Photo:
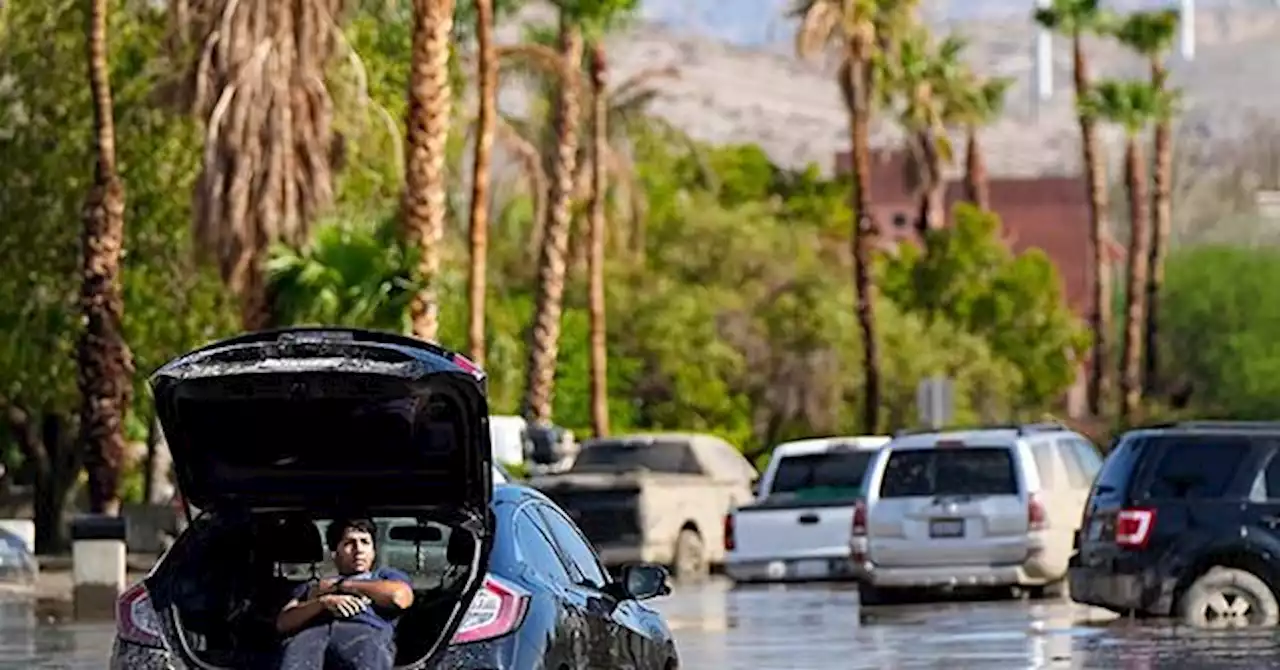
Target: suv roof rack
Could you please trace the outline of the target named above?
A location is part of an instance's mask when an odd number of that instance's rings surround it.
[[[1014,431],[1020,436],[1043,432],[1071,431],[1070,427],[1060,422],[1054,421],[1045,421],[1016,424],[993,424],[966,426],[956,426],[937,429],[927,428],[904,429],[894,432],[894,438],[900,437],[933,433],[964,431],[993,431],[997,430]],[[1280,422],[1275,425],[1280,430]]]
[[[1149,429],[1172,429],[1207,430],[1263,430],[1280,431],[1280,421],[1243,421],[1221,420],[1187,420],[1154,424],[1143,427]]]

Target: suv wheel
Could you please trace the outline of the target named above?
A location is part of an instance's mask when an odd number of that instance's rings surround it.
[[[677,539],[673,564],[673,575],[677,580],[690,581],[704,579],[709,573],[709,567],[703,542],[701,536],[695,531],[691,529],[683,529]]]
[[[1280,606],[1275,595],[1264,581],[1252,573],[1234,568],[1214,567],[1197,579],[1180,599],[1179,608],[1181,619],[1185,624],[1201,628],[1267,627],[1280,624]]]

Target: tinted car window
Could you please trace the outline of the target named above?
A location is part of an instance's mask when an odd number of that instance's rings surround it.
[[[623,472],[643,469],[655,472],[703,474],[689,443],[681,441],[662,441],[656,442],[626,441],[608,442],[594,442],[580,451],[570,470],[577,472]]]
[[[560,583],[573,583],[564,563],[552,545],[540,515],[535,515],[527,508],[517,515],[515,533],[521,560],[540,574]]]
[[[609,581],[600,565],[594,551],[571,521],[558,511],[548,506],[540,505],[539,510],[543,517],[557,547],[580,575],[587,585],[597,588],[603,588]]]
[[[1122,438],[1104,461],[1100,470],[1095,480],[1093,489],[1095,494],[1112,495],[1122,495],[1126,492],[1141,449],[1139,438]]]
[[[958,448],[893,450],[890,454],[881,483],[880,497],[884,498],[950,495],[1015,495],[1019,492],[1011,451],[1005,447],[956,447]]]
[[[875,452],[865,450],[861,451],[837,451],[789,456],[780,459],[768,494],[799,497],[856,496],[861,493],[862,481],[867,467]]]
[[[1140,497],[1174,499],[1219,497],[1225,492],[1244,457],[1249,452],[1250,442],[1246,437],[1197,435],[1193,436],[1172,436],[1153,439],[1152,446],[1157,447],[1156,458]]]

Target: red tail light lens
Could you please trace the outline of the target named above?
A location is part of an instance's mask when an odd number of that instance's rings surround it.
[[[1119,547],[1143,549],[1148,543],[1155,524],[1156,510],[1149,508],[1126,508],[1120,510],[1117,514],[1115,522],[1115,542]]]
[[[478,379],[484,378],[485,374],[483,370],[471,360],[459,354],[454,354],[452,359],[455,364],[465,372]]]
[[[723,522],[723,546],[726,551],[732,551],[736,549],[735,525],[733,513],[725,515]]]
[[[1044,505],[1036,494],[1032,494],[1029,498],[1028,503],[1028,528],[1032,531],[1044,530],[1048,525],[1048,516]]]
[[[867,508],[865,500],[859,499],[855,501],[851,530],[851,534],[856,537],[862,537],[867,535]]]
[[[520,624],[527,610],[530,594],[522,589],[490,575],[485,578],[484,583],[471,602],[459,627],[452,638],[451,644],[456,645],[472,643],[500,637],[514,631]]]
[[[116,601],[116,620],[117,634],[120,639],[137,645],[155,648],[164,648],[163,631],[159,617],[150,600],[148,590],[140,583],[128,589]]]

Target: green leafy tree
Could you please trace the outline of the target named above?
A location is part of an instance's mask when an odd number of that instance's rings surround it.
[[[1160,375],[1171,383],[1173,405],[1192,409],[1200,416],[1228,419],[1271,420],[1280,413],[1280,352],[1274,345],[1280,333],[1280,306],[1273,298],[1276,286],[1280,285],[1280,251],[1273,247],[1239,248],[1220,246],[1201,246],[1171,253],[1162,298],[1162,348],[1177,353],[1176,360],[1167,358]]]
[[[33,484],[38,549],[57,550],[64,540],[61,518],[81,471],[83,451],[77,441],[75,347],[81,328],[75,304],[80,275],[79,217],[93,174],[66,167],[93,163],[89,90],[78,77],[50,77],[49,72],[83,72],[86,3],[58,0],[42,3],[17,3],[6,7],[6,27],[0,38],[8,78],[0,93],[0,209],[6,215],[0,236],[0,362],[0,418],[15,437],[22,462],[10,464],[20,480]],[[199,137],[194,126],[155,107],[154,91],[166,67],[160,47],[167,21],[159,9],[135,3],[117,3],[110,14],[110,63],[118,139],[117,152],[122,178],[130,184],[123,266],[124,332],[135,354],[135,403],[145,408],[132,414],[151,417],[143,379],[163,361],[192,346],[229,331],[237,321],[235,306],[223,295],[215,273],[192,263],[190,191],[199,168],[199,156],[190,149]]]
[[[988,341],[992,352],[1021,370],[1020,408],[1037,410],[1058,399],[1075,379],[1076,365],[1088,344],[1088,336],[1066,304],[1061,292],[1061,279],[1050,259],[1037,249],[1014,256],[1001,239],[999,217],[966,204],[956,206],[953,227],[926,233],[923,249],[905,245],[897,256],[885,260],[882,270],[885,295],[908,312],[921,315],[927,322],[945,321]]]

